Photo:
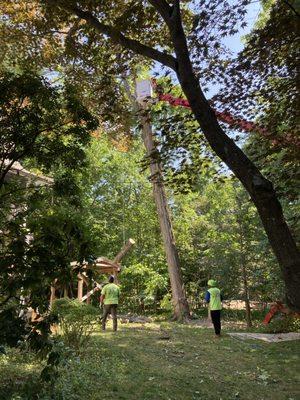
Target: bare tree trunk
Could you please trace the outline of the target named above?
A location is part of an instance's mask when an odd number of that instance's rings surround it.
[[[49,305],[49,307],[50,311],[53,305],[53,301],[54,302],[56,298],[55,291],[56,291],[55,286],[51,286],[50,291],[51,289],[50,300]]]
[[[242,266],[243,282],[244,292],[244,296],[246,315],[247,327],[251,327],[252,326],[251,313],[250,301],[249,296],[249,292],[248,281],[245,263],[243,261]]]
[[[83,292],[83,282],[82,275],[80,274],[78,274],[77,292],[77,295],[78,301],[82,302]]]
[[[143,129],[143,138],[150,164],[151,178],[153,186],[153,192],[159,220],[167,261],[172,293],[172,298],[174,309],[174,316],[177,320],[181,320],[190,316],[189,307],[184,290],[178,254],[175,242],[171,220],[161,171],[159,164],[153,156],[155,155],[156,149],[153,139],[152,129],[144,110],[142,117]]]
[[[252,326],[251,315],[251,311],[249,293],[248,279],[247,272],[247,268],[248,262],[247,264],[248,256],[247,258],[248,242],[252,239],[246,236],[246,230],[248,228],[244,226],[242,216],[243,212],[247,212],[247,210],[243,210],[242,205],[242,200],[237,193],[235,195],[238,208],[238,211],[236,219],[238,226],[239,237],[240,247],[240,262],[242,270],[242,274],[244,297],[246,314],[246,318],[247,326],[250,327]]]
[[[68,290],[67,285],[65,285],[63,290],[63,294],[64,298],[68,298]]]

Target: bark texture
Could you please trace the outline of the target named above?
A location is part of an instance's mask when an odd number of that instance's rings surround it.
[[[160,166],[153,156],[156,150],[153,138],[152,130],[146,114],[142,112],[143,138],[149,160],[152,184],[153,184],[153,192],[159,220],[161,232],[164,244],[166,255],[172,293],[172,298],[174,309],[174,317],[178,320],[182,320],[190,316],[189,307],[184,290],[178,254],[175,241],[165,190]]]

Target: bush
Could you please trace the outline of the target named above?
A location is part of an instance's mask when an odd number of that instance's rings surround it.
[[[62,338],[66,345],[78,351],[88,343],[93,327],[93,323],[99,316],[99,311],[94,306],[83,303],[76,300],[64,299],[58,299],[53,304],[52,313],[57,315],[60,329],[62,334]]]
[[[300,332],[300,319],[292,316],[285,316],[285,317],[274,319],[267,325],[263,328],[266,333],[283,333],[296,332]]]
[[[19,310],[15,307],[12,306],[0,312],[0,344],[5,345],[12,347],[17,346],[18,342],[24,339],[25,336],[28,332],[24,319],[20,318],[18,315]]]
[[[160,303],[160,307],[164,310],[170,312],[174,311],[173,310],[173,307],[171,295],[170,293],[167,293],[163,298]]]

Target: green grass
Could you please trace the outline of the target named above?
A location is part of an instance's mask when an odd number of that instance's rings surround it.
[[[298,399],[300,394],[299,389],[299,342],[290,342],[269,344],[256,341],[240,341],[225,335],[220,339],[214,339],[212,330],[171,323],[153,324],[144,325],[132,324],[120,324],[120,330],[116,333],[111,332],[110,324],[105,334],[96,329],[87,349],[79,356],[73,357],[61,368],[56,384],[42,387],[37,378],[42,366],[29,355],[25,357],[14,350],[10,350],[8,356],[0,358],[0,399],[29,399],[29,396],[17,397],[17,395],[30,389],[41,395],[34,399],[75,400],[197,400],[201,399],[212,400],[229,400],[233,399],[252,400],[283,400]],[[170,340],[160,340],[162,334],[160,330],[161,325],[170,334]],[[7,376],[11,377],[8,385]]]

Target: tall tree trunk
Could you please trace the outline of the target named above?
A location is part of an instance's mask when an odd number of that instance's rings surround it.
[[[172,293],[172,298],[174,310],[174,316],[178,321],[190,316],[189,307],[184,290],[178,254],[176,246],[167,200],[160,167],[154,156],[156,149],[153,139],[152,131],[147,114],[143,111],[142,116],[143,134],[143,138],[149,160],[152,184],[153,184],[153,192],[159,220],[161,232],[164,244],[166,255]]]
[[[247,277],[246,266],[244,262],[242,262],[242,272],[243,278],[244,298],[245,304],[246,316],[247,326],[250,327],[252,326],[251,313],[250,301],[249,296],[249,292],[248,281]]]
[[[236,192],[236,200],[238,207],[238,211],[236,220],[237,220],[239,234],[240,248],[240,262],[242,270],[242,276],[244,296],[246,316],[247,327],[252,327],[250,301],[247,271],[247,262],[248,256],[247,258],[248,243],[251,238],[246,236],[246,229],[248,228],[243,225],[242,215],[243,211],[242,206],[242,199],[238,197],[238,195]],[[248,212],[245,209],[244,212]]]
[[[281,206],[278,200],[272,184],[260,172],[237,145],[226,134],[220,126],[214,113],[202,91],[199,82],[194,73],[190,59],[186,39],[182,25],[179,7],[172,17],[172,22],[169,26],[177,61],[176,73],[182,88],[188,100],[194,115],[211,147],[222,160],[233,172],[241,182],[249,194],[257,209],[273,250],[280,265],[285,283],[286,289],[286,300],[289,307],[295,310],[300,310],[300,253],[284,218]]]

